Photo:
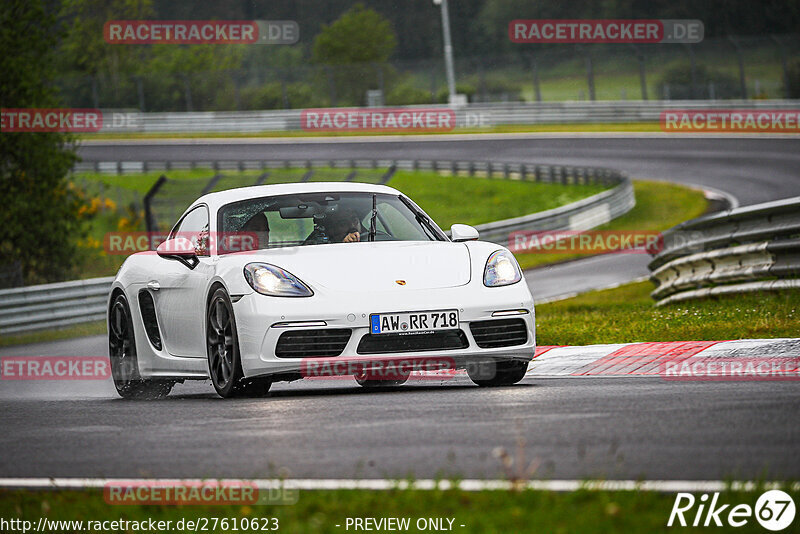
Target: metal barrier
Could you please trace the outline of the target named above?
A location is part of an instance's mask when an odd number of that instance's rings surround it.
[[[455,128],[486,127],[501,125],[536,124],[658,122],[662,111],[669,110],[725,110],[735,109],[796,110],[800,105],[799,100],[648,100],[644,101],[583,101],[551,102],[477,103],[451,108],[443,104],[438,106],[444,109],[453,109],[455,116]],[[142,113],[128,110],[104,110],[104,124],[115,125],[118,121],[113,120],[114,113],[125,113],[126,120],[119,126],[110,127],[103,131],[126,133],[173,133],[302,131],[301,114],[303,109],[258,111]],[[410,111],[417,109],[431,109],[434,105],[419,106],[393,106],[392,109],[402,109]]]
[[[664,233],[665,246],[653,259],[649,265],[652,280],[657,286],[651,294],[659,305],[716,295],[755,291],[800,288],[800,197],[787,199],[734,209],[702,217],[680,224]]]
[[[508,245],[508,236],[511,232],[523,230],[585,230],[601,225],[629,211],[635,204],[634,192],[629,178],[620,172],[608,169],[511,163],[403,160],[399,161],[358,160],[350,162],[353,168],[390,168],[382,177],[390,177],[392,168],[430,170],[446,175],[480,176],[494,178],[565,184],[595,184],[614,185],[610,189],[573,203],[546,211],[476,226],[482,239],[504,245]],[[65,326],[104,319],[107,296],[113,276],[86,280],[26,287],[0,291],[0,334],[10,334]],[[235,168],[272,168],[293,163],[308,169],[318,168],[323,162],[315,161],[293,162],[265,162],[236,163]],[[217,164],[217,169],[230,167]],[[121,163],[114,168],[124,168]]]
[[[74,324],[96,321],[105,319],[105,307],[113,277],[99,278],[0,290],[0,334],[8,334],[68,326]]]

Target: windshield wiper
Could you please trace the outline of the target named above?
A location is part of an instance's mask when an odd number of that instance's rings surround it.
[[[368,240],[369,242],[375,241],[376,231],[376,223],[377,213],[376,200],[376,196],[374,193],[372,196],[372,211],[370,221],[369,237]]]
[[[446,236],[442,236],[437,232],[430,219],[423,213],[418,210],[411,201],[402,196],[398,197],[401,201],[413,214],[418,224],[422,227],[423,231],[431,237],[435,241],[447,240]]]

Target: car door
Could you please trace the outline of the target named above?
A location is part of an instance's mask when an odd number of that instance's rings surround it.
[[[190,268],[185,263],[173,259],[161,258],[163,262],[158,276],[148,282],[147,287],[153,295],[167,353],[175,356],[197,358],[207,358],[204,330],[205,326],[205,290],[213,272],[213,263],[208,250],[209,224],[208,208],[204,205],[199,205],[187,213],[178,223],[170,234],[170,238],[184,237],[198,244],[195,249],[199,261],[195,268]]]

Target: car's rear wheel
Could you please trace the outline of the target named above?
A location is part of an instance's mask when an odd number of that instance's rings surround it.
[[[128,303],[124,294],[119,294],[114,299],[109,311],[109,353],[113,382],[118,393],[121,397],[131,399],[153,399],[165,397],[171,390],[175,383],[171,380],[159,379],[143,379],[139,373],[135,338],[132,317]]]
[[[479,386],[487,387],[491,387],[511,385],[515,384],[523,379],[527,371],[528,363],[524,361],[516,360],[509,360],[505,361],[483,362],[468,367],[467,372],[471,380]]]
[[[264,396],[271,388],[271,381],[263,378],[244,378],[241,362],[235,319],[231,302],[225,290],[219,287],[213,294],[208,308],[207,319],[207,350],[210,375],[214,388],[222,398],[255,396]]]

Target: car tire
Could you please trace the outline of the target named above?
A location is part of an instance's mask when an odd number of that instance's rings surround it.
[[[176,381],[163,379],[143,379],[139,372],[135,337],[132,316],[128,302],[124,294],[121,293],[115,297],[109,310],[108,322],[109,342],[109,355],[112,377],[116,390],[121,397],[127,399],[140,399],[145,400],[162,398],[168,395]]]
[[[217,393],[223,398],[242,397],[259,397],[267,394],[271,386],[271,380],[263,378],[245,378],[242,369],[235,318],[231,302],[227,293],[223,288],[219,288],[213,294],[210,300],[206,316],[206,339],[209,373],[213,385]]]
[[[476,385],[484,387],[492,387],[512,385],[517,383],[523,379],[527,370],[528,362],[517,360],[508,360],[506,361],[484,362],[467,368],[467,373],[470,378]]]

